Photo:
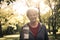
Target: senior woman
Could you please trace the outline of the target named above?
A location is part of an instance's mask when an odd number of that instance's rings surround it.
[[[37,20],[39,16],[39,14],[38,16],[39,10],[36,8],[29,8],[27,11],[27,17],[29,18],[30,22],[26,24],[21,28],[20,35],[20,40],[48,40],[48,36],[47,31],[45,25],[44,25],[38,21]]]

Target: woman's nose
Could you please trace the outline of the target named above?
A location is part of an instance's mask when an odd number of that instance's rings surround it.
[[[37,16],[31,16],[33,18]]]

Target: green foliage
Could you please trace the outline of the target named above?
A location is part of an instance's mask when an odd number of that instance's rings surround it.
[[[55,25],[58,29],[60,26],[60,13],[59,8],[60,10],[60,4],[58,4],[55,6],[54,13],[54,14],[50,16],[48,20],[50,22],[48,23],[52,25],[49,26],[53,26],[52,23],[54,24],[54,27]]]

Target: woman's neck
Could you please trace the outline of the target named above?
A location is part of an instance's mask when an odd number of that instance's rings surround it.
[[[38,26],[38,22],[33,22],[35,23],[30,22],[29,25],[33,28],[37,27]]]

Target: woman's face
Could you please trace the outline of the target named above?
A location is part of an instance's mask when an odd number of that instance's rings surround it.
[[[27,15],[30,21],[32,22],[36,22],[37,20],[38,15],[37,11],[33,10],[31,10],[27,13],[29,14]]]

